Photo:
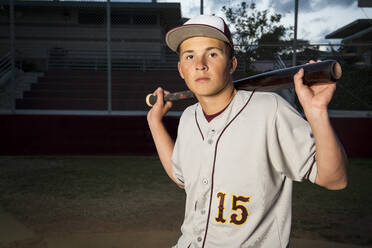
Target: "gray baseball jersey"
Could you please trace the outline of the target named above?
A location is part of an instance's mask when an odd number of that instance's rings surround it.
[[[175,248],[208,247],[230,248],[237,247],[287,247],[289,241],[291,218],[292,180],[301,181],[307,178],[314,183],[317,171],[315,159],[315,145],[310,126],[299,113],[277,94],[265,92],[238,91],[234,98],[225,111],[208,123],[198,103],[187,108],[182,115],[179,123],[178,134],[172,157],[173,175],[180,184],[184,185],[186,193],[186,204],[184,221],[181,228],[182,234]]]

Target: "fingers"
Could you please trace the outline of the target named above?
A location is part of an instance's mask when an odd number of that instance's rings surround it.
[[[314,63],[321,62],[321,60],[313,61],[315,60],[311,60],[307,63],[305,64],[310,64]]]
[[[163,105],[164,103],[164,93],[162,88],[160,87],[159,87],[154,91],[153,95],[156,96],[157,96],[157,100],[155,104],[153,105],[157,104],[155,105]]]
[[[148,122],[151,123],[160,123],[164,116],[169,110],[172,106],[172,102],[168,102],[164,103],[164,96],[165,94],[169,94],[169,92],[165,91],[160,87],[159,87],[154,91],[153,95],[158,97],[157,98],[156,103],[154,104],[148,113],[147,118]]]
[[[154,105],[161,107],[165,107],[166,111],[170,109],[172,107],[172,103],[168,101],[166,102],[164,102],[164,96],[165,96],[171,93],[170,92],[162,89],[161,87],[158,87],[153,94],[153,95],[157,96],[157,100],[155,104]]]
[[[302,67],[293,77],[295,84],[299,82],[301,82],[301,85],[303,80],[302,79],[304,75],[304,70]]]
[[[305,91],[307,91],[306,87],[303,83],[304,70],[302,67],[293,77],[294,82],[295,90],[298,96],[302,95]]]
[[[165,104],[166,108],[169,109],[172,107],[173,103],[170,101],[166,101]],[[169,94],[171,93],[168,91],[164,91],[164,96],[168,95]]]

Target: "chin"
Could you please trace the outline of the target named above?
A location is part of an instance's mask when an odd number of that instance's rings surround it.
[[[216,96],[220,93],[218,91],[216,92],[205,92],[193,93],[198,97],[211,97]]]

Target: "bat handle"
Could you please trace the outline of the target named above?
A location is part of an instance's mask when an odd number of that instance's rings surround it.
[[[178,101],[178,100],[194,98],[194,94],[190,91],[182,91],[180,92],[176,92],[168,94],[164,96],[164,102],[169,101]],[[151,107],[155,104],[157,100],[157,96],[155,96],[152,94],[148,94],[146,97],[146,104],[150,107]]]

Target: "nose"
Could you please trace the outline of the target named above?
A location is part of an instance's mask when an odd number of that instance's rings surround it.
[[[202,57],[197,58],[196,63],[196,70],[206,70],[208,68],[207,65],[206,61],[204,57],[205,56],[200,56]]]

